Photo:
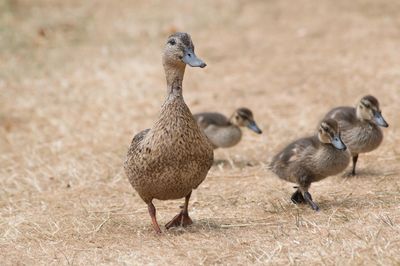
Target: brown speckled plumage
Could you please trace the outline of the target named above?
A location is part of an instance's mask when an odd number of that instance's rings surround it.
[[[152,217],[154,229],[160,231],[154,223],[155,217],[155,209],[152,203],[153,199],[165,200],[186,197],[188,202],[191,191],[199,186],[205,178],[213,162],[213,149],[203,132],[199,128],[184,100],[182,94],[182,82],[185,68],[185,64],[181,59],[183,54],[187,49],[192,51],[194,56],[193,45],[188,34],[178,33],[169,37],[164,53],[163,60],[167,81],[167,97],[161,109],[159,117],[152,128],[142,131],[133,138],[124,167],[129,180],[140,196],[149,206],[149,212]],[[182,213],[179,221],[175,221],[167,227],[178,225],[186,225],[181,223],[185,221],[190,223],[186,207],[186,213]],[[201,66],[205,66],[204,62]]]
[[[353,166],[351,174],[355,176],[355,170],[358,157],[358,154],[369,152],[379,147],[383,139],[383,134],[380,126],[385,127],[389,126],[383,118],[379,107],[379,103],[377,99],[371,95],[367,95],[360,100],[356,108],[352,107],[338,107],[333,109],[326,114],[325,118],[331,118],[337,120],[342,133],[342,138],[344,142],[349,149],[353,157]],[[382,118],[382,123],[378,125],[374,118],[378,118],[378,119]]]
[[[242,132],[240,127],[247,127],[259,134],[263,133],[258,127],[253,117],[252,111],[247,108],[243,107],[238,109],[231,115],[230,119],[222,114],[213,112],[206,112],[195,114],[194,116],[200,128],[204,131],[208,138],[215,148],[226,148],[231,147],[235,145],[240,142],[242,136]]]
[[[329,119],[324,119],[320,125],[318,135],[313,136],[300,139],[293,142],[286,147],[280,152],[274,156],[270,165],[270,169],[279,177],[290,182],[297,183],[300,188],[292,195],[292,201],[296,203],[301,203],[306,202],[310,204],[313,209],[318,210],[318,206],[312,201],[311,196],[308,192],[311,183],[339,173],[345,169],[349,163],[350,155],[345,149],[345,145],[341,142],[338,124],[335,120]],[[312,202],[307,201],[308,196]],[[331,143],[336,142],[336,147]]]

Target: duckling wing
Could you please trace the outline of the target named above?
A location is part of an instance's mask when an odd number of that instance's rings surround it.
[[[326,114],[325,118],[329,118],[334,119],[343,124],[353,124],[357,122],[356,112],[355,108],[351,107],[344,106],[342,107],[338,107],[333,109]]]
[[[228,118],[222,114],[218,113],[210,112],[204,112],[202,113],[198,113],[193,115],[200,128],[204,129],[208,127],[210,125],[223,126],[227,126],[230,124]]]
[[[307,161],[310,157],[309,155],[317,148],[318,142],[315,137],[310,137],[297,140],[293,142],[287,146],[280,152],[274,156],[270,165],[270,169],[282,179],[290,179],[296,176],[303,166],[305,161]]]

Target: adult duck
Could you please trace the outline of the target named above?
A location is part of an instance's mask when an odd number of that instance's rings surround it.
[[[188,205],[192,190],[197,188],[204,180],[213,162],[213,148],[205,135],[199,128],[183,98],[182,89],[182,83],[186,65],[203,68],[207,65],[194,54],[194,47],[190,35],[186,33],[176,33],[168,37],[164,50],[163,61],[167,84],[167,97],[161,108],[159,116],[152,128],[140,132],[134,137],[130,146],[124,166],[125,172],[132,186],[147,205],[154,229],[157,233],[161,232],[156,217],[156,207],[152,204],[153,199],[166,200],[185,198],[185,203],[182,210],[166,225],[166,229],[176,226],[186,226],[193,223],[188,213]]]

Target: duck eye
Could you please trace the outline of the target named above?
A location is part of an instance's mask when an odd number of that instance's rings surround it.
[[[173,39],[172,39],[167,42],[171,45],[175,45],[176,43],[177,42]]]

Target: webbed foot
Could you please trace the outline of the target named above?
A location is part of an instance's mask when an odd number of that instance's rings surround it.
[[[304,198],[302,194],[299,190],[297,190],[292,194],[291,199],[291,201],[295,204],[299,204],[306,203]]]
[[[180,226],[185,227],[190,225],[193,223],[191,219],[188,214],[189,213],[184,213],[184,211],[182,211],[177,215],[169,222],[164,226],[168,229],[172,227],[178,227]]]

